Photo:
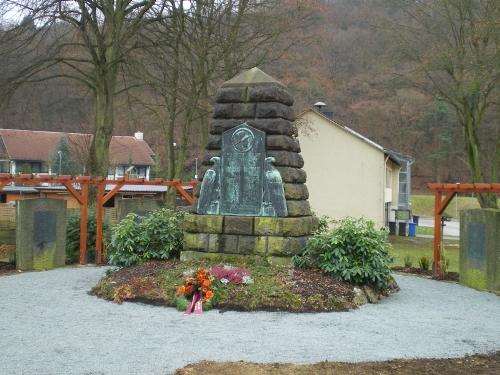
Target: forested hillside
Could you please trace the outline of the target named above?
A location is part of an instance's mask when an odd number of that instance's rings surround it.
[[[413,188],[423,190],[426,181],[467,181],[471,178],[467,161],[463,130],[459,124],[454,108],[446,102],[411,83],[412,68],[402,55],[400,42],[391,29],[403,16],[397,4],[405,1],[363,0],[334,0],[318,2],[309,0],[307,17],[293,19],[293,27],[278,42],[285,52],[263,59],[259,67],[291,87],[296,99],[295,108],[297,114],[318,100],[324,101],[337,120],[388,148],[415,157]],[[94,109],[93,98],[88,88],[72,80],[60,78],[25,84],[18,88],[0,114],[0,127],[8,128],[78,132],[94,132]],[[115,135],[132,135],[135,130],[143,130],[146,139],[158,156],[160,170],[166,169],[165,137],[162,137],[158,116],[147,103],[159,103],[154,98],[159,95],[152,90],[139,85],[117,96],[115,103]],[[485,162],[489,167],[494,163],[500,135],[498,90],[494,93],[493,104],[485,111],[479,136]],[[197,127],[191,127],[184,169],[184,176],[194,173],[194,159],[203,157],[203,139]],[[0,57],[2,63],[1,78],[5,79],[11,70],[10,65],[23,63]],[[213,89],[227,77],[221,75],[213,79],[209,99],[213,97]],[[238,64],[238,68],[249,67],[254,61],[250,58]],[[173,142],[183,134],[176,128]],[[422,79],[416,73],[413,81]],[[205,107],[210,109],[211,103],[206,102]],[[486,175],[486,179],[493,179],[492,175]],[[286,7],[287,1],[280,6]],[[139,60],[145,57],[142,53]]]

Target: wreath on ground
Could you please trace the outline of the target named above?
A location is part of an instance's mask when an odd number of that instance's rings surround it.
[[[207,311],[215,307],[220,300],[221,290],[217,278],[208,270],[200,268],[195,272],[184,274],[184,283],[178,289],[176,295],[177,299],[176,302],[176,306],[179,311],[185,311],[191,303],[194,295],[198,294],[203,303],[203,310]]]

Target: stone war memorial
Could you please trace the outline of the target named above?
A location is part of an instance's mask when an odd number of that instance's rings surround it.
[[[315,225],[308,201],[308,191],[306,185],[306,172],[302,169],[304,162],[300,154],[300,147],[295,135],[293,106],[293,98],[285,86],[256,67],[242,73],[222,84],[217,93],[206,158],[204,162],[207,168],[196,192],[191,214],[187,215],[185,224],[183,260],[225,255],[250,256],[263,256],[274,262],[288,263],[290,257],[301,252]]]
[[[57,199],[29,199],[17,201],[16,212],[16,268],[20,270],[45,270],[64,266],[66,257],[65,249],[66,241],[66,201]]]
[[[462,211],[460,221],[460,266],[459,264],[460,283],[478,289],[500,291],[500,210],[492,209],[473,209]]]

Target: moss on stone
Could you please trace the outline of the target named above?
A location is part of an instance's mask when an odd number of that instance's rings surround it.
[[[254,230],[256,235],[265,235],[278,236],[282,235],[283,231],[283,218],[273,217],[256,217],[254,224]]]
[[[33,270],[43,270],[52,269],[56,267],[55,259],[56,253],[56,246],[54,243],[51,248],[46,248],[44,252],[38,256],[34,255],[33,258]]]
[[[480,290],[484,290],[488,289],[487,282],[487,278],[486,273],[481,271],[482,270],[468,268],[465,273],[460,273],[460,283],[467,286]]]

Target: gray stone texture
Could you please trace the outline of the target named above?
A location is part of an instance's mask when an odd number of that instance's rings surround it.
[[[133,198],[129,199],[116,199],[117,216],[117,220],[120,221],[129,213],[134,213],[140,216],[143,216],[155,210],[160,208],[162,205],[162,201],[156,199],[140,198]]]
[[[217,216],[216,223],[207,221],[206,215],[189,215],[186,220],[184,246],[185,258],[213,256],[209,253],[214,246],[218,247],[218,252],[226,255],[249,256],[257,255],[287,263],[290,257],[302,251],[309,236],[317,225],[316,221],[311,215],[310,207],[307,201],[309,194],[305,184],[307,176],[303,169],[304,161],[300,153],[300,144],[296,138],[297,130],[294,124],[293,98],[285,86],[255,67],[238,75],[221,86],[217,93],[207,146],[207,152],[201,163],[199,178],[202,179],[205,172],[212,165],[211,158],[215,156],[221,156],[221,133],[245,123],[266,133],[266,157],[274,157],[275,161],[273,165],[280,174],[283,184],[288,212],[288,217],[230,216]],[[199,196],[199,191],[195,191],[195,197]]]
[[[478,289],[487,290],[500,291],[500,210],[490,209],[462,210],[460,221],[460,248],[459,267],[460,283]]]
[[[57,199],[44,199],[30,199],[17,201],[16,212],[16,268],[20,270],[39,270],[50,269],[64,266],[66,257],[65,251],[66,239],[66,201]]]

